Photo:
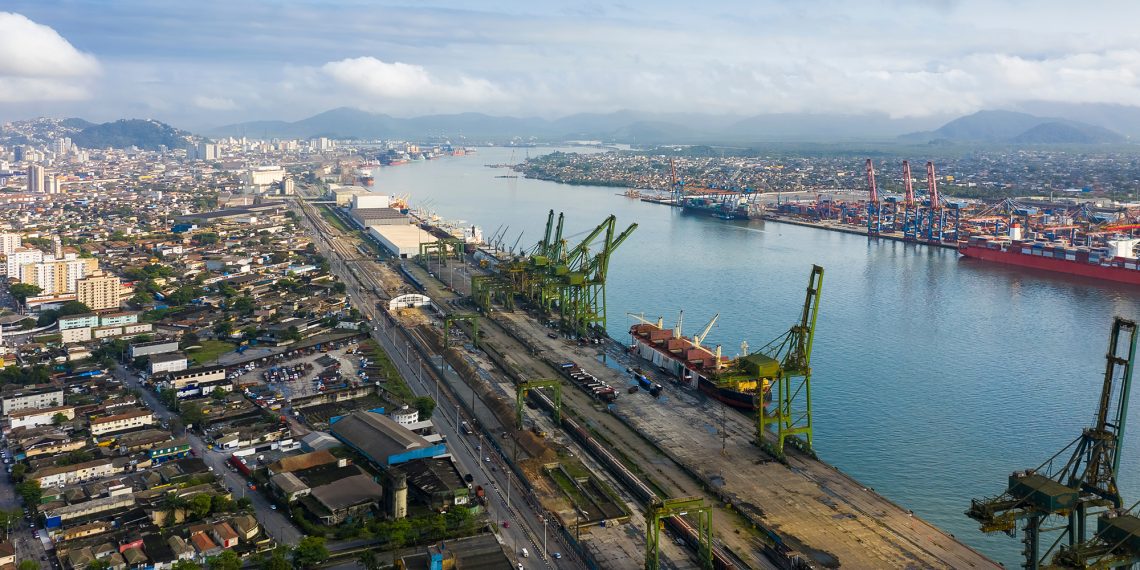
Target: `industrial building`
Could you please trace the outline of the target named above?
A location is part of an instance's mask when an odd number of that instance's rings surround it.
[[[394,421],[379,413],[364,411],[359,411],[340,419],[331,425],[331,434],[345,444],[363,455],[374,464],[385,469],[391,466],[422,458],[428,458],[448,453],[444,444],[433,444],[423,437],[408,430]]]
[[[439,241],[437,237],[415,225],[408,224],[406,225],[385,225],[368,227],[368,233],[394,255],[404,259],[411,258],[419,254],[421,244],[432,243]]]

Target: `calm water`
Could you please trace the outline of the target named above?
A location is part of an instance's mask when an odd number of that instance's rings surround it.
[[[376,191],[392,194],[411,193],[413,205],[426,203],[442,217],[480,225],[488,236],[500,225],[510,225],[505,243],[535,244],[542,236],[548,209],[567,212],[566,235],[583,234],[613,212],[621,228],[635,221],[640,226],[614,256],[608,281],[610,335],[624,340],[632,311],[672,322],[683,308],[686,333],[696,332],[718,311],[721,317],[708,338],[736,355],[743,339],[754,349],[785,331],[798,316],[811,263],[826,268],[814,352],[815,441],[820,456],[886,496],[1010,566],[1018,564],[1020,541],[1003,536],[983,536],[963,513],[971,498],[998,493],[1012,470],[1037,466],[1078,436],[1082,427],[1091,424],[1102,378],[1108,331],[1113,315],[1140,318],[1140,291],[1124,286],[1018,271],[958,258],[955,252],[774,223],[725,221],[681,215],[677,210],[618,196],[622,189],[568,186],[535,180],[494,178],[505,171],[482,166],[511,160],[510,149],[482,149],[476,154],[377,170]],[[1127,501],[1140,500],[1140,439],[1135,426],[1126,441],[1121,483]],[[1131,401],[1133,424],[1140,420],[1139,393]]]

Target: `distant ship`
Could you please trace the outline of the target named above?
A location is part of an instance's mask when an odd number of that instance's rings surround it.
[[[1140,265],[1133,249],[1140,239],[1129,237],[1107,240],[1104,246],[1078,247],[1066,241],[1035,241],[1021,239],[1021,225],[1013,224],[1008,237],[984,236],[973,236],[959,243],[959,253],[965,257],[980,259],[986,261],[1136,285],[1140,285]]]

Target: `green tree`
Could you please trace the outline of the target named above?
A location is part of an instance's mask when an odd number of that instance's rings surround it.
[[[17,463],[12,466],[12,471],[10,475],[12,480],[17,482],[22,481],[27,471],[27,466],[22,463]]]
[[[17,283],[9,286],[9,291],[13,297],[21,303],[26,303],[26,298],[36,296],[43,292],[41,288],[33,284],[21,283]]]
[[[302,336],[296,326],[289,326],[284,337],[285,340],[298,341],[302,339]]]
[[[219,240],[219,236],[215,233],[211,233],[208,232],[204,233],[198,233],[195,237],[199,245],[209,245],[216,244]]]
[[[36,562],[29,559],[25,559],[18,564],[18,570],[40,570],[40,565]]]
[[[85,304],[78,301],[68,301],[61,306],[58,310],[59,317],[83,314],[92,312],[90,308]]]
[[[219,513],[230,512],[235,509],[235,502],[231,499],[224,495],[214,495],[211,499],[211,513]]]
[[[337,294],[343,294],[347,291],[347,287],[344,282],[337,281],[339,282],[334,283],[333,288],[332,286],[332,291]]]
[[[357,559],[361,566],[366,570],[379,570],[383,567],[379,560],[371,549],[362,551],[358,556]]]
[[[178,410],[179,404],[177,396],[177,393],[174,389],[164,388],[158,392],[158,398],[169,410]]]
[[[230,305],[231,310],[244,315],[252,314],[256,306],[254,299],[244,295],[233,300]]]
[[[54,426],[59,426],[69,420],[66,415],[62,413],[57,413],[53,415],[51,421]]]
[[[201,407],[196,403],[190,403],[182,407],[180,417],[187,426],[195,425],[200,428],[204,426],[198,425],[205,421],[206,417]]]
[[[199,344],[200,340],[196,334],[192,332],[185,332],[182,336],[179,342],[179,348],[183,350],[191,346],[195,346]]]
[[[329,552],[326,546],[326,541],[323,537],[305,536],[293,550],[293,560],[295,568],[308,569],[313,568],[319,565],[329,558]]]
[[[26,480],[16,485],[15,489],[18,495],[20,495],[26,505],[38,505],[42,497],[42,491],[38,482],[34,480]]]
[[[293,570],[287,558],[286,547],[280,547],[275,549],[261,560],[260,565],[261,570]]]
[[[219,555],[212,557],[208,560],[208,566],[209,570],[241,570],[242,562],[239,556],[231,550],[225,550]]]
[[[216,401],[222,401],[226,399],[228,392],[220,387],[215,387],[211,394],[211,398]]]
[[[212,500],[210,495],[206,494],[198,494],[191,499],[189,505],[189,512],[196,518],[202,518],[209,514],[212,506]]]
[[[419,396],[413,402],[413,406],[419,411],[421,420],[425,420],[431,417],[436,406],[436,402],[429,396]]]
[[[233,331],[233,324],[229,321],[219,321],[213,328],[213,332],[220,338],[228,337]]]
[[[198,564],[190,560],[179,560],[172,565],[171,570],[202,570],[202,567]]]

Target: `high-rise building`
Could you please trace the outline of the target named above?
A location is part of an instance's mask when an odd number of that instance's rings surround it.
[[[33,164],[28,167],[27,176],[28,181],[27,186],[27,191],[31,193],[42,193],[46,191],[46,172],[43,166]]]
[[[217,160],[220,156],[219,145],[215,143],[199,143],[195,149],[195,158],[202,160]]]
[[[22,244],[22,237],[20,234],[10,233],[0,234],[0,253],[7,255],[13,254]]]
[[[123,290],[120,279],[114,276],[106,275],[96,270],[90,276],[77,280],[76,285],[77,300],[93,310],[116,309],[120,307]]]
[[[7,276],[19,278],[21,275],[21,268],[23,265],[42,262],[44,257],[42,250],[32,248],[16,247],[13,251],[7,254]]]
[[[53,254],[56,259],[63,259],[63,250],[62,241],[59,235],[52,235]]]
[[[51,194],[56,194],[61,193],[61,183],[57,175],[53,174],[47,174],[46,177],[44,192]]]
[[[76,292],[78,280],[91,274],[98,269],[97,259],[89,258],[76,258],[74,254],[70,254],[64,259],[57,260],[51,257],[42,262],[25,264],[20,267],[19,277],[21,282],[35,285],[41,289],[42,294],[47,295]]]

